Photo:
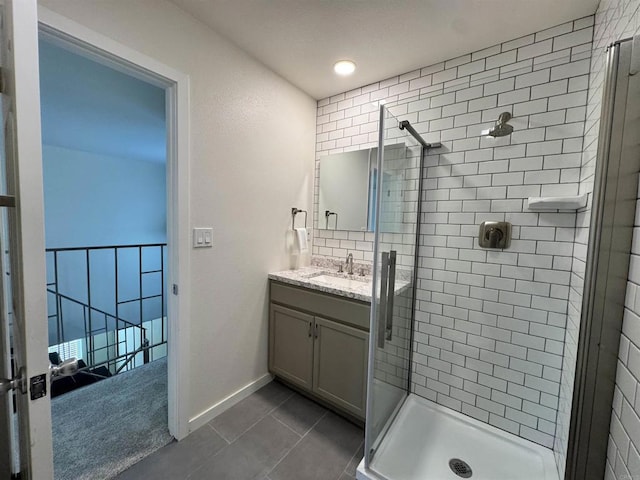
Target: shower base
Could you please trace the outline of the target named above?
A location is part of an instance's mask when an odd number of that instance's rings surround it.
[[[474,480],[558,480],[553,451],[412,394],[406,400],[375,455],[370,469],[365,469],[363,460],[357,470],[357,480],[458,480],[465,477]]]

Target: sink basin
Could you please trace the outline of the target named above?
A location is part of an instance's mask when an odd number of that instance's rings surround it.
[[[363,278],[356,277],[352,278],[337,277],[335,276],[325,274],[321,274],[312,278],[314,280],[325,284],[331,286],[331,285],[339,287],[346,287],[350,288],[359,287],[370,284],[370,280]]]

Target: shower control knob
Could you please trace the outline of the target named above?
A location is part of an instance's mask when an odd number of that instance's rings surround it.
[[[484,222],[480,225],[479,234],[479,246],[483,248],[502,249],[510,247],[511,233],[511,224],[508,222],[489,222]]]

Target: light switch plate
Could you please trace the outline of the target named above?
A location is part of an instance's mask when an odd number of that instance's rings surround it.
[[[209,227],[207,228],[193,228],[193,248],[205,248],[212,247],[213,235],[213,229]]]

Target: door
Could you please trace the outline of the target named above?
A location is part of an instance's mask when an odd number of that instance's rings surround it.
[[[380,112],[378,158],[376,181],[376,208],[374,250],[374,283],[372,297],[368,383],[365,463],[368,467],[387,428],[408,395],[410,379],[410,352],[415,294],[417,250],[421,168],[423,151],[420,143],[403,129],[399,121],[382,105]]]
[[[269,343],[269,367],[270,371],[308,390],[312,390],[313,340],[312,336],[313,326],[313,316],[294,310],[271,304],[270,314]]]
[[[366,380],[369,334],[363,331],[315,316],[314,339],[314,355],[313,392],[359,417],[364,419],[365,415],[366,393]]]
[[[37,34],[37,5],[35,0],[0,0],[1,51],[3,147],[0,152],[0,248],[3,253],[0,275],[0,286],[3,302],[0,308],[0,377],[5,379],[0,396],[1,421],[0,426],[0,478],[10,478],[20,472],[22,479],[46,480],[53,477],[50,406],[48,392],[48,368],[45,281],[43,203]]]

